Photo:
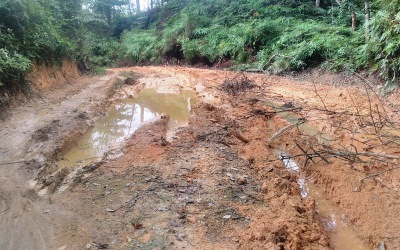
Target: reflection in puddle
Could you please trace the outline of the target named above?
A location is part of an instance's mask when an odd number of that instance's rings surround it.
[[[310,192],[308,187],[304,178],[299,178],[297,182],[299,186],[300,190],[300,194],[302,198],[304,198],[308,197]]]
[[[300,170],[300,169],[296,163],[291,158],[287,156],[283,153],[279,153],[278,156],[283,162],[286,169],[289,171],[299,172]]]
[[[133,134],[142,124],[163,114],[170,115],[170,121],[168,127],[170,131],[187,124],[190,114],[190,106],[194,99],[195,94],[191,91],[183,91],[181,95],[156,93],[155,89],[145,89],[140,92],[137,98],[131,99],[124,99],[111,106],[107,111],[107,115],[97,122],[93,128],[87,132],[71,150],[67,152],[59,163],[65,166],[86,165],[102,157],[112,146],[117,145]]]
[[[328,200],[320,193],[316,187],[307,182],[306,187],[309,193],[309,196],[315,199],[316,203],[316,208],[329,233],[331,240],[333,249],[342,250],[360,250],[371,249],[364,244],[364,243],[358,236],[353,227],[347,220],[343,214],[341,214],[339,210],[334,203]]]

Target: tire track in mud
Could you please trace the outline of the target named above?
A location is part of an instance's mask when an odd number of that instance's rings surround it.
[[[28,186],[28,181],[35,177],[40,168],[44,165],[48,157],[56,151],[60,141],[56,141],[58,130],[62,128],[64,133],[70,129],[71,117],[76,116],[79,109],[86,109],[99,103],[106,98],[110,83],[117,74],[113,74],[98,78],[95,82],[91,83],[83,89],[76,92],[82,87],[79,82],[67,87],[73,90],[71,96],[63,96],[64,88],[57,90],[58,93],[46,93],[43,100],[32,100],[28,105],[15,108],[12,115],[0,125],[0,249],[8,250],[21,249],[33,249],[37,250],[58,249],[59,245],[54,247],[52,226],[52,222],[47,214],[46,207],[48,201],[38,196],[32,187]],[[43,129],[43,142],[32,141],[34,133]],[[46,126],[55,126],[55,131],[45,131]],[[57,124],[53,124],[55,120]]]

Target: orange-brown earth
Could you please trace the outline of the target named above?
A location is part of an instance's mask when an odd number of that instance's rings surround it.
[[[31,100],[28,109],[16,108],[13,115],[1,124],[0,165],[3,176],[0,183],[1,213],[0,248],[5,249],[20,249],[33,241],[33,249],[197,249],[332,249],[338,246],[314,197],[301,198],[298,182],[299,174],[287,171],[276,153],[285,151],[287,155],[300,155],[294,159],[302,168],[300,174],[334,204],[367,248],[376,249],[382,241],[387,249],[400,249],[400,225],[397,221],[400,211],[399,191],[400,185],[400,169],[396,169],[398,162],[398,102],[396,94],[379,99],[360,79],[354,86],[333,87],[329,82],[312,82],[262,74],[245,74],[257,86],[233,96],[220,89],[225,79],[240,79],[241,75],[226,71],[176,67],[134,67],[121,69],[111,69],[106,77],[91,80],[81,79],[51,92],[43,92],[41,101],[50,104],[40,104],[38,100]],[[121,156],[101,160],[78,171],[59,169],[56,160],[96,120],[107,105],[125,97],[133,96],[143,88],[156,88],[163,92],[177,93],[189,87],[197,92],[199,102],[192,108],[188,126],[179,128],[171,141],[166,141],[168,115],[140,127],[121,147]],[[294,126],[276,138],[276,132],[289,124],[287,114],[278,112],[272,104],[291,110],[290,115],[308,120],[306,129]],[[139,84],[123,86],[116,90],[114,77],[127,71],[140,73]],[[310,132],[321,131],[330,141],[323,145]],[[348,154],[354,152],[364,154],[344,159],[340,155],[326,154],[327,150]],[[71,180],[65,191],[58,188],[67,178]],[[301,150],[307,150],[313,158],[306,162]],[[20,239],[15,236],[25,225],[26,231]],[[10,144],[17,133],[18,143]],[[32,125],[27,125],[32,119],[36,119]],[[43,192],[46,186],[52,187]]]

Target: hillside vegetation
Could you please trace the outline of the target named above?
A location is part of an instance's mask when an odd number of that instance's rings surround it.
[[[228,61],[230,66],[237,69],[255,69],[280,73],[290,71],[298,71],[321,65],[327,69],[352,72],[359,70],[365,70],[378,75],[389,86],[396,86],[400,69],[400,5],[399,1],[379,0],[368,1],[348,0],[329,1],[325,0],[184,0],[159,1],[152,0],[148,10],[140,9],[140,1],[116,0],[54,0],[42,1],[20,0],[3,0],[0,4],[0,85],[11,86],[17,82],[21,82],[33,63],[39,63],[58,66],[64,58],[76,60],[83,71],[95,71],[97,66],[107,66],[158,63],[162,62],[215,65]]]

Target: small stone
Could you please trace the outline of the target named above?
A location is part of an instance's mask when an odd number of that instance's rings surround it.
[[[90,249],[92,245],[91,243],[87,243],[86,245],[86,249]]]
[[[109,212],[115,212],[116,210],[110,208],[106,208],[106,211]]]
[[[135,229],[139,229],[143,228],[143,224],[141,223],[133,223],[133,225]]]
[[[66,250],[68,246],[69,245],[65,245],[59,248],[57,249],[60,250]]]
[[[186,220],[190,223],[193,223],[197,221],[196,217],[192,216],[187,216]]]
[[[229,219],[233,216],[231,215],[225,215],[224,214],[223,219]]]
[[[385,246],[384,242],[380,242],[378,248],[378,250],[385,250],[386,249]]]
[[[266,181],[264,181],[261,187],[261,192],[264,193],[268,193],[268,185]]]
[[[177,235],[177,239],[180,241],[181,241],[186,238],[186,235],[184,233],[180,233]]]
[[[238,176],[237,183],[237,184],[242,185],[244,185],[248,183],[246,178],[244,176],[240,176],[239,178]]]
[[[275,249],[275,244],[271,243],[273,242],[268,242],[264,247],[264,249],[269,250],[275,250],[276,248]]]

